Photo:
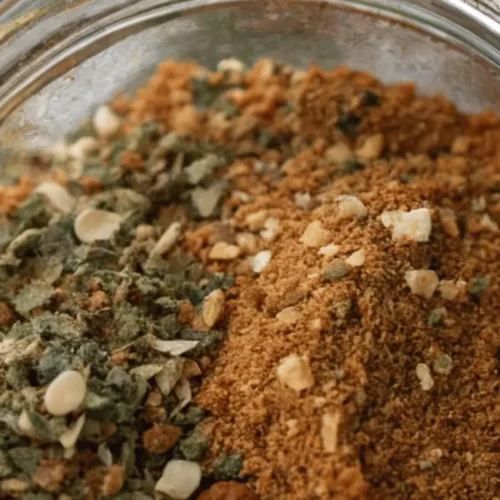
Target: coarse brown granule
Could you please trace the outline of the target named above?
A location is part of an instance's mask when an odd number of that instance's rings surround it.
[[[122,154],[120,160],[121,164],[124,169],[131,170],[142,170],[144,167],[144,161],[140,154],[134,151],[129,150],[125,150]]]
[[[143,443],[144,447],[148,452],[160,454],[165,453],[171,449],[178,441],[181,435],[181,429],[172,425],[164,424],[158,424],[145,431],[142,436]]]
[[[63,461],[49,460],[44,460],[38,467],[33,477],[33,481],[43,490],[51,492],[55,492],[60,491],[67,473],[67,466]]]
[[[0,214],[8,213],[18,206],[23,201],[29,197],[33,189],[33,183],[29,176],[22,176],[16,185],[0,185]]]
[[[8,325],[14,322],[15,320],[15,315],[8,303],[4,302],[0,302],[0,325]]]
[[[199,495],[198,500],[258,500],[259,498],[249,487],[242,483],[234,481],[225,481],[216,483],[206,491]]]
[[[125,469],[123,465],[115,464],[110,466],[107,474],[104,479],[102,489],[102,494],[106,496],[110,496],[117,495],[121,489],[123,485],[125,478]]]
[[[89,499],[93,500],[97,498],[102,495],[102,490],[105,478],[107,474],[107,470],[105,466],[101,465],[98,465],[91,468],[85,469],[85,481],[87,486],[89,490]]]
[[[110,301],[106,293],[101,290],[97,290],[89,297],[88,302],[88,311],[95,312],[109,305]]]

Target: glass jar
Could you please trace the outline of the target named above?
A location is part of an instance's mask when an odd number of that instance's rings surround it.
[[[188,59],[213,67],[218,60],[234,56],[249,63],[261,57],[274,57],[299,66],[307,66],[314,62],[326,67],[344,64],[373,73],[385,82],[416,80],[420,93],[444,93],[465,111],[474,112],[488,107],[500,111],[500,25],[494,12],[483,4],[481,10],[459,0],[152,0],[4,0],[0,5],[0,146],[42,146],[62,135],[86,117],[98,103],[105,102],[120,90],[131,90],[147,80],[159,61],[169,58]]]

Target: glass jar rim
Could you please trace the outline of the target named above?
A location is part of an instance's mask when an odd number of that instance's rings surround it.
[[[40,88],[49,78],[58,76],[93,54],[91,50],[85,51],[94,41],[106,38],[110,44],[121,39],[139,26],[152,24],[156,21],[183,16],[200,9],[214,9],[256,3],[271,6],[302,3],[305,7],[320,4],[328,4],[341,8],[356,9],[375,16],[401,23],[437,38],[459,46],[481,57],[500,70],[500,16],[481,1],[481,10],[461,0],[214,0],[117,0],[112,4],[98,0],[38,0],[8,0],[4,7],[0,6],[0,96],[0,124],[8,115],[26,96]],[[82,58],[73,57],[78,50]]]

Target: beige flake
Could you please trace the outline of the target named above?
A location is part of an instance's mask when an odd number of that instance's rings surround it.
[[[328,244],[322,247],[318,250],[318,254],[319,254],[326,257],[332,257],[336,255],[337,255],[340,250],[340,246],[333,243]]]
[[[325,452],[330,453],[334,453],[337,451],[338,443],[338,432],[340,421],[340,413],[336,412],[337,413],[325,413],[322,417],[321,436],[323,444],[323,448]]]
[[[200,484],[202,475],[199,463],[182,460],[171,460],[166,465],[160,478],[156,484],[155,490],[177,500],[187,500],[196,490]]]
[[[100,240],[108,240],[119,230],[122,220],[121,216],[115,213],[107,211],[89,208],[82,211],[76,218],[74,222],[74,229],[75,233],[80,240],[85,243],[91,243]]]
[[[99,136],[103,138],[109,138],[115,135],[119,130],[121,126],[121,120],[118,115],[113,112],[109,106],[105,105],[100,105],[96,110],[93,117],[93,124],[96,131]]]
[[[274,217],[270,217],[266,219],[264,225],[264,229],[260,232],[260,236],[267,241],[272,241],[276,238],[280,224],[280,220]]]
[[[211,328],[220,320],[224,312],[225,306],[225,299],[224,292],[219,289],[213,291],[204,299],[203,308],[203,319],[206,325]]]
[[[251,231],[259,231],[264,229],[265,223],[268,217],[268,214],[266,210],[260,210],[262,211],[255,212],[248,215],[245,220],[247,225]]]
[[[429,209],[425,208],[420,208],[409,212],[401,211],[386,211],[381,214],[380,219],[383,225],[387,228],[392,228],[392,240],[407,240],[419,242],[425,242],[429,240],[432,227],[431,215]]]
[[[236,245],[232,245],[222,241],[215,244],[211,249],[209,253],[209,258],[213,260],[232,260],[237,258],[241,253],[241,249]]]
[[[379,158],[384,148],[384,137],[380,132],[367,138],[361,147],[356,150],[355,153],[358,158],[365,160],[373,160]]]
[[[424,391],[428,391],[432,389],[434,385],[434,382],[429,367],[424,363],[419,363],[416,367],[416,373],[419,380],[422,388]]]
[[[41,194],[43,196],[47,199],[54,209],[66,214],[71,212],[76,202],[72,195],[62,186],[60,184],[53,182],[43,182],[35,189],[35,193]]]
[[[297,311],[294,307],[288,307],[280,311],[275,317],[281,322],[289,325],[293,325],[297,323],[301,318],[301,313]]]
[[[355,196],[349,195],[341,195],[336,198],[337,206],[337,215],[339,219],[344,219],[357,217],[360,218],[367,216],[367,209],[363,202],[359,198]]]
[[[178,222],[173,222],[165,231],[153,248],[150,254],[150,257],[160,256],[163,255],[173,248],[175,245],[181,232],[181,224]]]
[[[446,300],[452,301],[454,300],[465,292],[467,285],[466,281],[460,280],[455,281],[453,280],[441,280],[438,285],[438,290],[442,297]]]
[[[310,388],[314,385],[314,378],[309,363],[309,359],[305,356],[300,356],[293,354],[281,360],[277,370],[278,379],[281,383],[298,392]]]
[[[237,233],[235,238],[238,246],[246,253],[250,255],[254,255],[258,250],[259,246],[258,241],[258,237],[250,232],[243,232],[241,233]]]
[[[347,144],[343,143],[338,143],[331,147],[326,150],[325,155],[326,159],[332,163],[341,164],[348,160],[352,159],[354,156],[352,151]]]
[[[307,227],[300,239],[300,242],[309,247],[314,248],[320,248],[326,245],[330,237],[330,232],[324,228],[320,221],[312,221]]]
[[[45,406],[49,414],[56,416],[61,416],[69,414],[78,408],[84,401],[87,389],[85,380],[79,372],[72,370],[68,370],[61,373],[52,381],[48,387],[44,397]]]
[[[363,249],[359,249],[351,254],[345,261],[346,264],[351,267],[358,267],[362,266],[365,262],[365,250]]]
[[[272,252],[268,250],[264,251],[261,251],[252,258],[252,268],[254,272],[258,274],[262,272],[266,267],[270,261],[272,256]]]
[[[421,296],[427,299],[430,299],[438,286],[439,280],[435,272],[431,270],[412,270],[405,273],[405,280],[411,290],[412,294]]]

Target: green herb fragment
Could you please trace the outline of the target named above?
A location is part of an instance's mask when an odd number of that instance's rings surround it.
[[[225,165],[225,160],[223,157],[212,154],[210,154],[200,159],[196,160],[184,169],[189,184],[196,185],[213,174],[214,170]]]
[[[258,132],[257,140],[260,145],[265,148],[270,148],[273,142],[276,137],[273,131],[272,131],[268,129],[259,129]]]
[[[92,373],[99,375],[105,373],[108,360],[109,357],[107,351],[94,341],[85,341],[78,349],[75,355],[75,364],[82,367],[92,365]]]
[[[116,306],[113,312],[114,316],[114,321],[117,335],[116,336],[118,341],[131,341],[138,337],[140,333],[145,331],[145,327],[146,325],[143,317],[143,313],[140,309],[125,302]]]
[[[24,498],[24,500],[53,500],[54,497],[51,494],[47,493],[28,493]]]
[[[469,292],[473,295],[478,296],[489,290],[490,286],[490,281],[488,277],[477,276],[473,278],[469,281],[468,288]]]
[[[125,402],[120,392],[112,387],[108,387],[102,382],[93,379],[89,385],[85,401],[85,406],[88,412],[90,418],[103,422],[113,422],[117,424],[124,424],[133,421],[135,412],[137,407],[130,403]]]
[[[191,81],[194,98],[194,100],[196,107],[200,112],[211,106],[216,100],[219,96],[222,90],[220,87],[212,86],[206,78],[193,78]]]
[[[39,361],[37,368],[38,380],[41,385],[45,385],[49,383],[62,372],[72,368],[72,355],[59,343],[55,343],[46,348]]]
[[[486,197],[482,196],[481,197],[473,199],[471,203],[471,207],[473,212],[477,213],[481,213],[485,211],[487,207],[487,203],[485,198]]]
[[[407,184],[411,182],[412,181],[412,177],[407,173],[401,173],[398,178],[401,183],[403,184]]]
[[[126,470],[128,474],[131,474],[136,466],[136,453],[135,451],[137,447],[138,437],[138,433],[136,429],[132,427],[124,427],[120,430],[122,430],[123,434],[126,438],[121,447],[120,458],[120,462],[124,465]]]
[[[31,322],[33,333],[37,334],[44,340],[50,340],[57,337],[64,338],[78,338],[83,336],[86,330],[86,324],[82,321],[73,319],[72,317],[66,314],[54,314],[49,312],[45,312],[40,316],[34,318]]]
[[[350,113],[340,115],[338,119],[336,126],[338,128],[349,138],[355,138],[358,132],[358,130],[362,120],[361,118],[355,115]]]
[[[426,460],[421,460],[423,461],[419,461],[419,466],[420,470],[425,471],[432,469],[434,467],[434,463],[430,461]]]
[[[13,300],[12,302],[17,312],[23,316],[27,316],[31,310],[37,307],[40,307],[46,304],[52,296],[54,292],[53,287],[42,282],[34,282],[23,287]]]
[[[224,96],[220,96],[215,102],[213,106],[214,109],[224,114],[226,118],[233,118],[241,114],[241,110],[233,101],[229,99]]]
[[[179,321],[176,313],[170,314],[161,319],[158,326],[157,336],[164,340],[174,340],[182,328],[182,325]]]
[[[126,141],[118,141],[116,144],[117,148],[122,149],[128,149],[144,153],[148,146],[160,136],[160,125],[155,122],[148,122],[142,124],[135,128]]]
[[[53,257],[42,257],[38,258],[33,261],[33,276],[35,280],[51,285],[55,283],[61,276],[63,271],[64,266],[60,259],[52,256]]]
[[[10,387],[16,390],[21,390],[21,389],[30,385],[29,381],[29,377],[30,371],[28,365],[24,363],[20,362],[15,362],[10,365],[5,373],[5,380]]]
[[[289,114],[295,111],[295,107],[293,103],[294,102],[289,101],[287,101],[281,108],[285,114]]]
[[[161,307],[162,311],[166,314],[177,313],[179,308],[179,302],[176,300],[170,297],[161,297],[155,301],[156,304]]]
[[[3,425],[0,425],[0,449],[7,449],[14,446],[24,444],[22,437],[16,434],[17,430],[14,426],[16,425],[16,421],[12,421],[7,428],[7,424]],[[18,418],[18,415],[15,416]]]
[[[12,340],[18,340],[24,338],[33,334],[33,328],[31,323],[22,323],[18,320],[11,328],[6,338]]]
[[[50,213],[47,207],[47,205],[43,197],[38,194],[34,195],[20,205],[15,212],[15,219],[19,221],[19,227],[23,230],[29,228],[36,228],[45,227],[48,223],[50,219]]]
[[[453,362],[452,358],[448,355],[443,353],[440,353],[433,363],[433,369],[436,373],[446,375],[450,373],[453,367]]]
[[[243,455],[239,453],[235,453],[230,455],[225,456],[219,459],[215,463],[215,477],[217,481],[227,481],[237,479],[243,467]]]
[[[108,184],[110,175],[110,169],[108,165],[104,165],[99,162],[94,163],[87,163],[84,167],[83,171],[82,176],[95,178],[99,180],[101,184],[105,186]],[[119,155],[123,149],[118,150],[119,145],[115,144],[110,155],[111,159],[111,163],[116,165],[119,159]]]
[[[111,269],[116,269],[118,265],[119,254],[115,250],[113,244],[109,241],[102,240],[94,242],[88,250],[86,258],[87,261],[92,262],[92,265],[97,266],[104,268]]]
[[[6,477],[10,475],[14,472],[14,468],[12,462],[4,451],[0,450],[0,478],[2,478]]]
[[[1,226],[0,224],[0,249],[3,249],[8,246],[12,238],[11,226],[6,224],[2,224]]]
[[[191,404],[182,412],[177,413],[172,419],[171,423],[177,426],[184,427],[193,427],[197,425],[207,418],[207,414],[204,410],[193,404]]]
[[[34,253],[36,249],[39,249],[39,243],[42,236],[47,230],[35,229],[27,229],[20,234],[12,240],[8,247],[7,253],[20,258],[24,257],[30,253]]]
[[[362,163],[354,159],[350,158],[344,161],[342,171],[345,173],[352,173],[356,171],[360,171],[365,169],[365,165]]]
[[[213,291],[219,289],[226,291],[230,289],[234,285],[235,281],[234,277],[230,275],[227,275],[220,273],[214,274],[210,276],[208,284],[203,289],[205,295],[207,295]]]
[[[194,431],[191,435],[184,439],[180,441],[179,446],[179,450],[181,454],[186,460],[193,461],[201,461],[205,456],[208,452],[209,448],[209,442],[206,436],[200,432]]]
[[[78,244],[73,230],[74,220],[71,216],[62,216],[56,223],[52,224],[45,229],[41,235],[39,243],[37,246],[38,254],[45,256],[52,256],[63,257],[63,263],[70,257],[72,249]]]
[[[32,427],[33,427],[35,434],[40,440],[45,441],[49,441],[53,440],[54,436],[53,428],[45,417],[38,413],[34,411],[28,411],[27,414]]]
[[[428,325],[432,327],[438,326],[442,325],[445,317],[445,310],[442,308],[438,308],[440,309],[435,309],[430,312],[428,319]]]
[[[372,91],[367,89],[362,91],[361,96],[361,104],[365,106],[377,106],[380,104],[380,100],[379,96]]]
[[[120,214],[130,216],[130,214],[147,214],[151,208],[151,201],[145,196],[132,189],[124,188],[115,188],[101,193],[93,197],[92,204],[93,208],[104,210],[108,210]]]
[[[31,447],[16,447],[12,448],[7,452],[9,457],[15,466],[20,469],[27,474],[32,475],[34,474],[42,457],[42,452],[40,449]]]
[[[327,281],[332,281],[340,279],[348,274],[349,270],[345,262],[341,259],[336,259],[324,269],[323,276]]]
[[[197,331],[190,328],[186,328],[180,333],[179,337],[183,340],[190,341],[198,341],[198,343],[188,354],[193,357],[210,356],[222,341],[224,337],[224,333],[217,330],[211,330],[207,332],[203,331],[204,332]]]

